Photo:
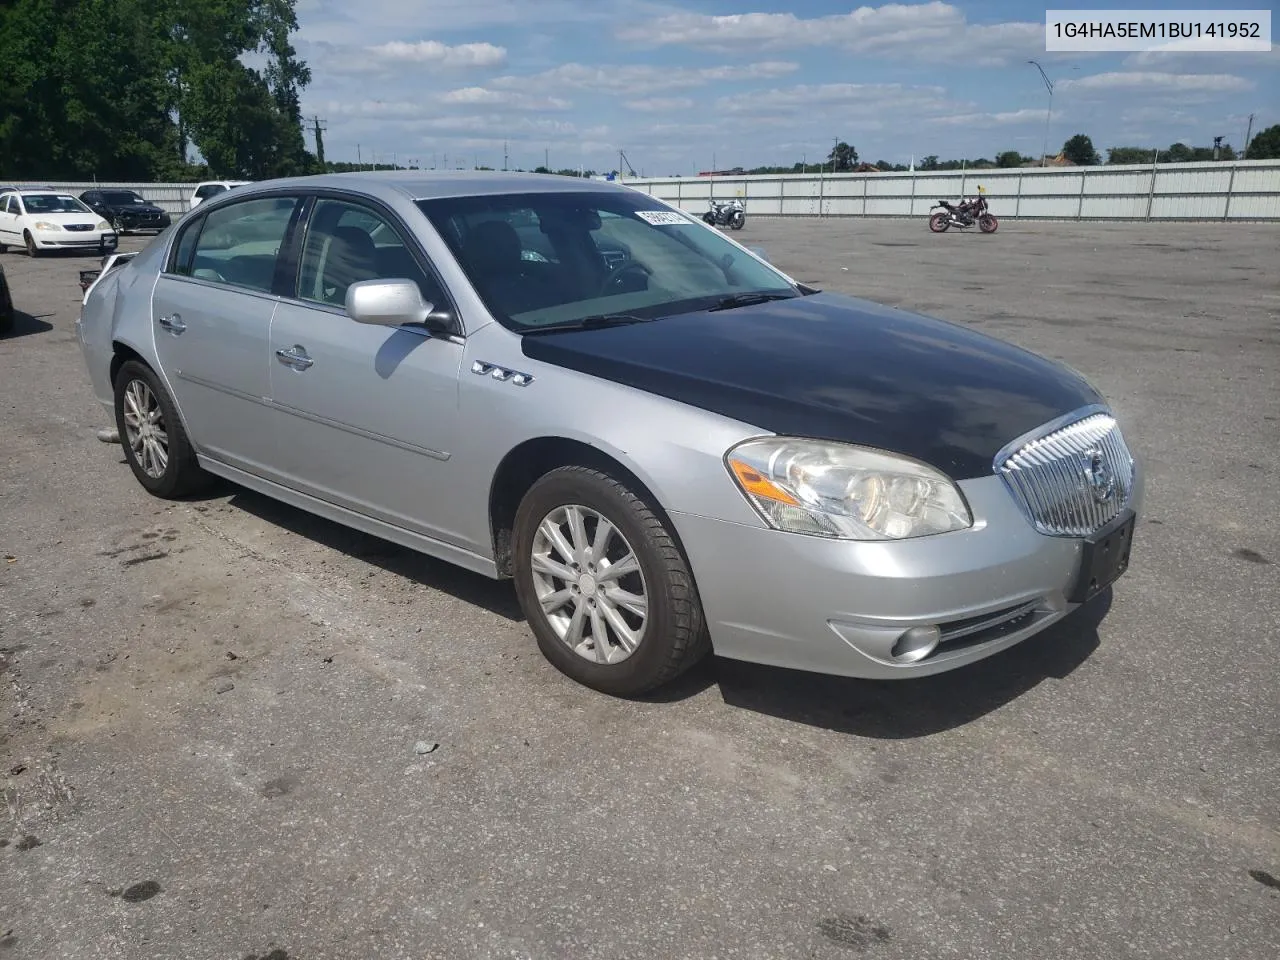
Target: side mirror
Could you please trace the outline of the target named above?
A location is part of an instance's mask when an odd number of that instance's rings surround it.
[[[420,324],[434,334],[447,333],[451,327],[450,318],[435,311],[434,305],[424,300],[416,283],[410,279],[375,279],[355,282],[348,287],[345,303],[346,312],[355,322],[371,325],[397,327],[407,324]]]

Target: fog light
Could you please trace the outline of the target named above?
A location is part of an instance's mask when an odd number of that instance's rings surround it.
[[[912,627],[902,634],[892,647],[891,656],[897,663],[915,663],[930,655],[939,643],[941,635],[940,629],[934,625]]]

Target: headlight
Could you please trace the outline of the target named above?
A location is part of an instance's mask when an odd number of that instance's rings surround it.
[[[36,221],[33,225],[36,230],[43,231],[57,231],[62,229],[61,225],[57,223],[46,221]]]
[[[886,452],[834,442],[780,437],[747,441],[730,450],[725,459],[741,490],[771,526],[782,531],[832,538],[865,541],[908,539],[972,527],[972,516],[956,485],[945,475],[923,463]]]
[[[103,220],[96,225],[95,230],[100,231],[107,231],[112,229],[110,224],[107,221]]]

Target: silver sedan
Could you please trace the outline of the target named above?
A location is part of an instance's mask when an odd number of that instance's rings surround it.
[[[1126,570],[1143,476],[1106,401],[1076,371],[966,328],[803,285],[691,214],[621,185],[548,175],[333,174],[247,185],[205,201],[124,266],[105,274],[88,295],[77,327],[94,392],[115,419],[129,464],[141,485],[158,497],[188,496],[216,475],[328,518],[495,578],[511,578],[540,649],[562,672],[600,691],[632,696],[666,683],[712,650],[722,656],[855,677],[906,678],[957,668],[1029,638],[1105,589]]]

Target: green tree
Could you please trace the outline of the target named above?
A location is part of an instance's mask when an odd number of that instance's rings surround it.
[[[1075,134],[1063,144],[1062,152],[1066,159],[1074,164],[1084,166],[1096,165],[1100,163],[1100,158],[1088,136],[1083,134]]]
[[[1260,131],[1248,144],[1246,159],[1280,159],[1280,123]]]
[[[1109,147],[1107,151],[1107,163],[1117,165],[1151,163],[1154,151],[1143,147]]]
[[[931,171],[939,169],[939,159],[937,155],[926,155],[921,161],[919,169],[925,171]]]
[[[846,172],[851,170],[858,164],[858,155],[856,149],[848,143],[841,141],[834,146],[827,159],[826,163],[832,172]]]

